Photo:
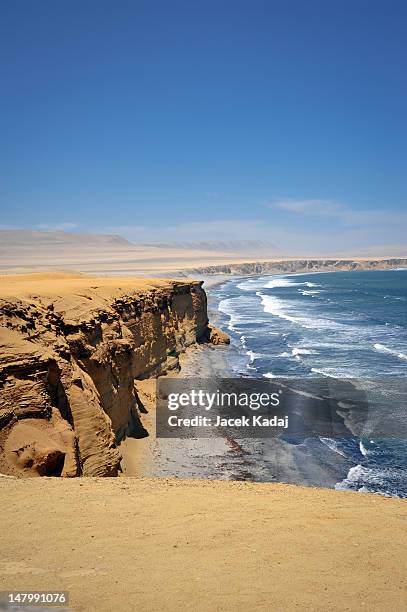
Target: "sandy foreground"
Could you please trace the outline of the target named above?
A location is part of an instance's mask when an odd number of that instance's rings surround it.
[[[207,611],[224,610],[405,610],[407,562],[406,554],[407,506],[405,501],[364,494],[272,484],[123,478],[111,479],[26,479],[0,478],[1,504],[1,553],[0,570],[2,590],[69,590],[71,610]]]

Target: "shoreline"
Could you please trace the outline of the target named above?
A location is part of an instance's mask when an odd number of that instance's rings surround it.
[[[119,449],[123,456],[122,465],[124,476],[153,477],[214,478],[214,473],[208,473],[208,462],[215,456],[221,458],[227,463],[230,447],[226,441],[218,438],[210,439],[171,439],[157,438],[155,430],[155,389],[156,379],[149,379],[142,381],[135,381],[135,386],[143,404],[143,409],[140,414],[140,419],[143,426],[150,434],[144,438],[138,439],[128,437],[120,443]],[[226,377],[229,371],[225,355],[227,348],[198,345],[187,348],[185,352],[179,356],[180,370],[167,373],[166,377],[182,377],[198,379]]]
[[[273,442],[274,449],[267,449],[271,454],[269,460],[270,470],[269,479],[263,477],[262,481],[279,482],[295,484],[301,486],[321,486],[339,490],[347,490],[348,484],[351,488],[348,478],[354,469],[358,468],[360,461],[337,452],[330,445],[318,440],[309,440],[304,444],[290,444],[282,440]],[[222,282],[233,282],[243,278],[250,278],[277,277],[306,276],[330,273],[331,269],[318,271],[273,273],[259,274],[248,274],[243,276],[225,275],[221,282],[219,277],[214,285],[215,289]],[[216,302],[209,288],[208,293],[208,309],[213,299],[211,318],[217,326],[228,331],[226,327],[228,317],[219,312],[214,306]],[[369,493],[389,496],[404,497],[403,493],[386,492],[382,490]],[[403,272],[407,268],[399,268],[395,270],[380,270],[384,272]],[[232,341],[229,351],[239,349]],[[372,272],[379,272],[379,270],[370,270]],[[250,481],[257,481],[255,477]]]
[[[137,392],[143,403],[143,409],[140,414],[141,423],[150,434],[146,437],[139,439],[128,437],[120,443],[119,449],[123,456],[122,465],[123,477],[145,477],[164,478],[171,477],[192,479],[273,483],[280,483],[313,488],[322,487],[334,490],[336,485],[344,479],[352,465],[324,446],[324,462],[316,451],[316,456],[310,456],[308,447],[292,444],[282,439],[256,439],[221,437],[190,439],[181,438],[169,439],[155,437],[155,378],[142,381],[135,381]],[[167,376],[200,379],[217,379],[230,377],[232,373],[227,355],[229,347],[213,347],[205,345],[190,346],[180,357],[181,370],[168,373]],[[267,473],[263,472],[267,464]]]
[[[406,271],[407,267],[399,267],[397,268],[358,269],[354,270],[343,269],[325,270],[311,270],[298,272],[292,271],[273,271],[257,272],[242,274],[237,273],[223,274],[201,274],[203,275],[192,274],[189,278],[196,280],[204,280],[204,289],[211,289],[228,281],[250,278],[255,278],[271,276],[304,276],[318,274],[326,274],[338,272],[387,272]]]

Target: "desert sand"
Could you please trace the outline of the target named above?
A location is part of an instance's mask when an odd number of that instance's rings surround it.
[[[395,610],[405,610],[407,561],[405,553],[407,508],[406,501],[364,494],[283,485],[125,478],[108,479],[0,479],[2,506],[1,589],[69,590],[71,610],[83,611],[137,610],[141,612],[186,610],[197,612],[263,610]]]
[[[99,293],[104,300],[119,295],[127,291],[147,291],[156,287],[162,287],[169,286],[167,280],[152,278],[154,279],[127,277],[92,277],[85,274],[65,272],[49,272],[6,275],[0,275],[0,298],[8,297],[25,298],[39,296],[43,298],[55,298],[62,297],[66,300],[80,297],[80,291],[87,291],[92,292],[92,298],[97,297]]]

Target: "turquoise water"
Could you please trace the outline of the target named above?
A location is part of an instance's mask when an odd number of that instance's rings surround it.
[[[350,378],[369,381],[374,385],[374,380],[402,381],[407,376],[407,270],[388,271],[316,273],[310,274],[262,276],[228,281],[214,290],[213,294],[223,326],[228,329],[232,339],[230,365],[235,375],[272,378],[277,376]],[[306,446],[305,456],[310,453],[313,459],[323,464],[329,454],[330,466],[336,453],[340,465],[336,487],[407,497],[407,442],[403,439],[372,440],[363,438],[350,438],[342,440],[327,439],[294,441]],[[311,477],[305,484],[315,484]],[[389,407],[389,420],[393,416]]]

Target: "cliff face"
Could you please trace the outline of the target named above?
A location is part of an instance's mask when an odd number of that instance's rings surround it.
[[[407,258],[384,258],[382,259],[289,259],[259,262],[235,263],[197,268],[184,271],[187,273],[194,274],[217,274],[254,275],[268,273],[283,273],[306,272],[348,270],[373,270],[392,269],[400,267],[407,267]]]
[[[208,339],[214,334],[208,327],[206,297],[200,282],[152,281],[145,287],[131,288],[139,282],[100,279],[69,281],[67,288],[57,277],[54,288],[50,282],[43,291],[34,284],[16,295],[5,295],[3,289],[0,298],[0,472],[17,475],[109,476],[117,475],[121,458],[116,445],[124,436],[140,432],[138,402],[133,380],[157,375],[178,366],[178,355],[193,343]]]

